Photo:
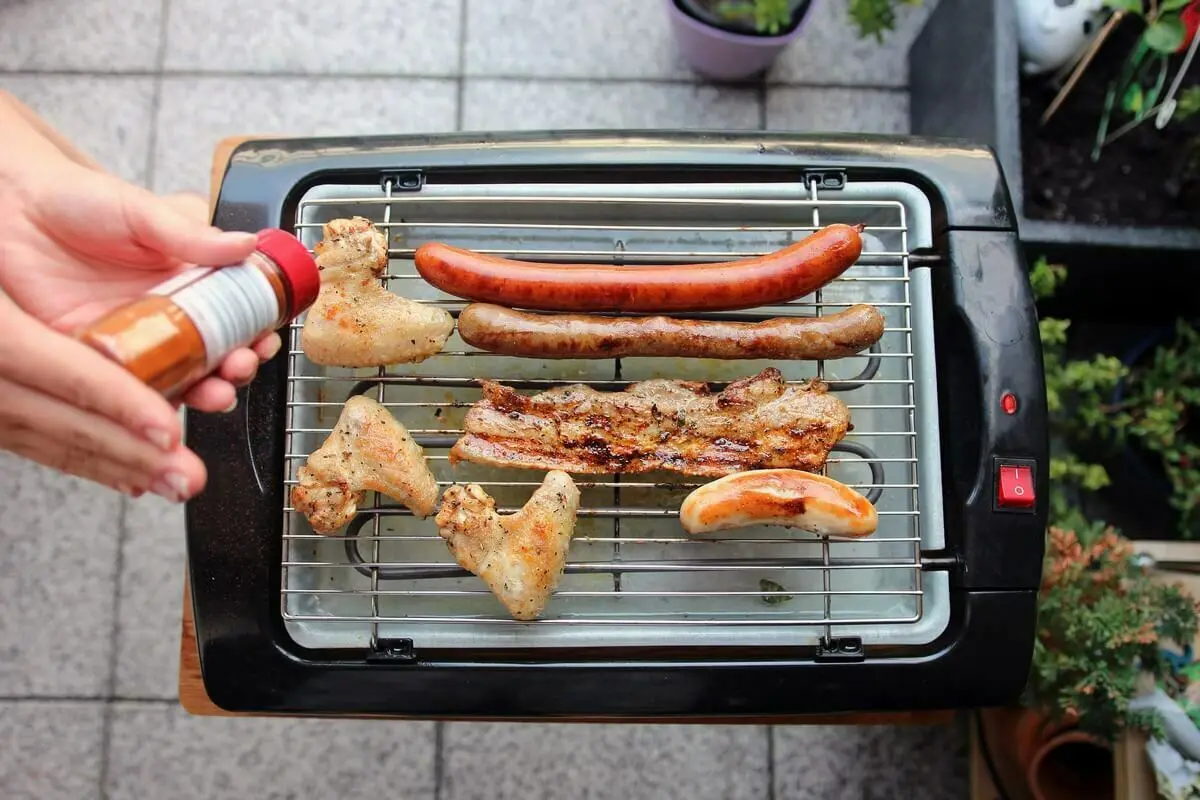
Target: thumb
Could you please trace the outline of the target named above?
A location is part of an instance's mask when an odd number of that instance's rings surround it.
[[[180,204],[160,197],[139,187],[129,186],[123,201],[125,216],[133,237],[139,244],[169,257],[193,264],[219,266],[240,262],[256,249],[256,234],[243,232],[225,232],[181,211]]]

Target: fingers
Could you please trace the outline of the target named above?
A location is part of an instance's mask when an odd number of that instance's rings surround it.
[[[282,347],[282,340],[280,336],[277,332],[271,332],[252,344],[252,348],[259,358],[260,362],[264,363],[268,361],[278,353]]]
[[[188,219],[200,224],[209,225],[209,205],[207,201],[202,195],[192,192],[179,192],[162,196],[162,200]]]
[[[167,202],[150,192],[131,185],[123,185],[121,196],[123,212],[131,233],[140,244],[155,251],[184,262],[204,265],[221,266],[240,262],[254,251],[257,237],[252,233],[226,232],[207,224],[207,211],[201,218],[196,214],[194,201],[187,200],[185,196],[176,196]]]
[[[209,377],[199,382],[185,393],[182,399],[185,405],[198,411],[209,413],[228,413],[236,408],[236,389],[230,382],[214,377]]]
[[[249,348],[243,348],[233,351],[221,364],[215,374],[205,379],[190,389],[182,399],[186,405],[199,411],[210,413],[229,412],[236,408],[236,389],[249,384],[256,376],[258,367],[277,353],[281,345],[281,338],[273,331],[256,342]]]
[[[0,294],[0,376],[31,391],[108,420],[161,451],[172,451],[181,440],[181,427],[177,413],[169,402],[126,370],[75,339],[57,332],[28,316]]]
[[[133,497],[139,497],[147,491],[145,487],[138,486],[126,468],[112,461],[79,451],[73,451],[63,443],[29,432],[23,432],[0,438],[0,450],[7,450],[27,459],[60,472],[91,481]]]
[[[132,435],[127,430],[113,422],[16,383],[0,379],[0,391],[6,399],[0,407],[0,445],[60,471],[90,479],[131,494],[148,490],[175,502],[187,500],[203,488],[207,477],[204,465],[196,455],[180,445],[167,452]]]

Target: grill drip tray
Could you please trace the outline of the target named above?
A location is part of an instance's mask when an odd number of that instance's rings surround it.
[[[385,284],[394,292],[456,311],[466,304],[425,284],[411,264],[414,248],[431,239],[516,258],[626,264],[722,260],[771,252],[833,221],[867,224],[861,262],[820,292],[786,305],[718,315],[742,319],[833,313],[857,302],[873,302],[886,317],[886,333],[871,353],[831,362],[743,362],[657,358],[544,361],[498,356],[474,350],[454,334],[441,354],[420,364],[383,370],[322,368],[311,363],[299,349],[300,322],[291,331],[285,474],[289,488],[305,458],[325,440],[348,396],[364,392],[384,403],[423,446],[440,486],[477,481],[507,514],[524,504],[545,473],[448,463],[446,453],[459,434],[466,409],[480,397],[476,378],[491,377],[528,393],[575,381],[612,391],[638,380],[660,377],[723,383],[775,366],[792,382],[821,376],[850,408],[854,428],[830,458],[826,473],[856,488],[877,503],[880,529],[866,541],[841,541],[778,528],[750,528],[693,540],[679,527],[676,509],[702,479],[674,474],[575,476],[581,492],[581,509],[565,575],[539,621],[513,622],[480,580],[458,568],[430,520],[372,497],[342,536],[316,536],[301,514],[285,507],[281,608],[288,633],[301,646],[360,649],[377,639],[411,638],[416,646],[442,648],[739,645],[810,646],[827,637],[858,636],[866,644],[925,644],[945,630],[950,615],[947,573],[921,571],[921,551],[944,547],[930,288],[926,269],[910,269],[910,254],[931,244],[928,200],[909,183],[852,183],[834,193],[794,184],[661,184],[427,185],[415,194],[374,187],[325,184],[309,190],[299,203],[296,232],[310,249],[320,240],[322,222],[354,214],[369,218],[388,234],[391,260]]]

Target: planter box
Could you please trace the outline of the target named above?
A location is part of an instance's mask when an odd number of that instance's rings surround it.
[[[1020,122],[1020,81],[1017,27],[1013,0],[941,0],[909,52],[910,80],[910,123],[913,134],[960,137],[991,145],[1002,164],[1017,214],[1020,238],[1030,256],[1044,254],[1079,270],[1100,270],[1122,279],[1127,293],[1130,266],[1143,276],[1149,270],[1184,267],[1200,253],[1200,229],[1119,226],[1028,220],[1024,211]]]

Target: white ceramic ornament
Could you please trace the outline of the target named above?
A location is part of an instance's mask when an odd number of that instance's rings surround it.
[[[1102,24],[1106,12],[1102,0],[1013,0],[1017,19],[1022,73],[1033,75],[1054,71],[1068,62],[1096,32]]]

